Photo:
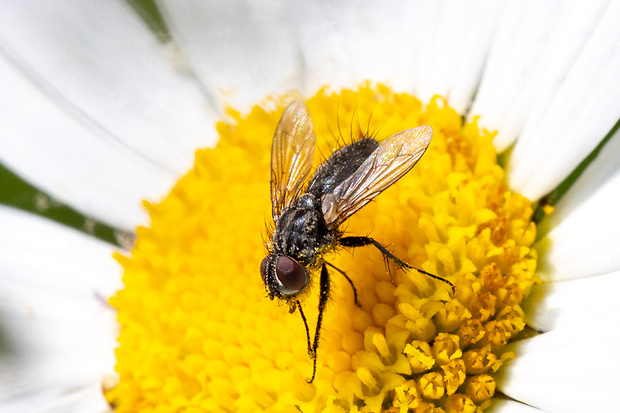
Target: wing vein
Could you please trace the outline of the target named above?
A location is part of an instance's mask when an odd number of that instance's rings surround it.
[[[335,229],[357,211],[406,174],[419,160],[429,145],[432,135],[432,129],[428,126],[423,126],[405,131],[392,136],[382,143],[362,164],[357,170],[341,183],[330,193],[325,195],[322,200],[322,209],[329,229]]]

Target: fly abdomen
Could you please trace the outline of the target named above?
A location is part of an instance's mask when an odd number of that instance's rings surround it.
[[[307,193],[313,194],[317,199],[321,199],[324,195],[332,192],[335,187],[356,171],[369,156],[378,148],[379,144],[375,139],[369,138],[363,138],[349,145],[343,147],[334,152],[325,162],[318,167],[310,181],[308,186]]]

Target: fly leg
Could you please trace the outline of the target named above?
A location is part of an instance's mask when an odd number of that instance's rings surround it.
[[[353,282],[347,274],[342,270],[338,268],[332,264],[328,262],[324,262],[328,265],[333,268],[344,276],[347,281],[348,281],[352,288],[354,296],[354,300],[355,304],[359,307],[361,307],[361,306],[358,301],[357,289],[356,288]]]
[[[453,295],[455,292],[455,285],[446,279],[412,266],[397,257],[379,242],[369,237],[359,236],[342,237],[339,241],[340,244],[345,247],[358,247],[372,245],[378,249],[382,253],[384,257],[390,259],[397,265],[402,268],[413,269],[429,277],[440,281],[447,284],[451,287]]]
[[[317,360],[317,352],[319,344],[320,332],[324,313],[329,296],[330,289],[329,276],[326,265],[324,263],[321,270],[320,285],[320,291],[318,309],[318,317],[313,341],[311,343],[308,324],[299,301],[296,302],[296,305],[299,309],[306,330],[308,349],[308,353],[313,363],[313,370],[311,378],[306,382],[312,383],[315,377]]]
[[[308,325],[307,320],[301,306],[301,304],[299,300],[297,300],[295,306],[297,308],[298,308],[304,324],[307,338],[307,343],[308,353],[312,355],[312,347],[309,329]],[[296,308],[292,308],[292,312]]]

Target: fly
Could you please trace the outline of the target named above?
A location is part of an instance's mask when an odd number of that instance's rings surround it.
[[[412,269],[453,286],[449,281],[411,266],[398,258],[379,242],[367,236],[346,236],[338,228],[356,212],[412,169],[425,152],[431,141],[432,131],[431,126],[423,126],[397,133],[381,143],[370,137],[360,139],[337,150],[310,175],[314,155],[315,139],[312,122],[306,106],[302,101],[295,101],[286,108],[279,122],[273,139],[271,157],[271,186],[272,216],[275,224],[271,239],[267,243],[268,253],[259,267],[270,300],[276,298],[287,301],[291,314],[298,308],[306,329],[308,353],[313,362],[312,383],[316,373],[316,360],[323,314],[330,294],[329,267],[343,275],[353,288],[355,302],[358,306],[356,288],[346,273],[323,259],[324,254],[338,247],[351,248],[372,245],[401,268]],[[309,327],[298,297],[309,284],[312,273],[320,270],[318,316],[314,336],[311,340]]]

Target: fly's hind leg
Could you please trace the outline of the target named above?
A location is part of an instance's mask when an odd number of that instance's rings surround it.
[[[339,242],[342,246],[351,248],[371,245],[377,248],[382,253],[384,257],[393,261],[397,265],[402,268],[413,269],[429,277],[440,281],[447,284],[451,287],[453,295],[455,292],[455,285],[446,279],[412,266],[397,257],[379,242],[369,237],[359,236],[342,237]]]

